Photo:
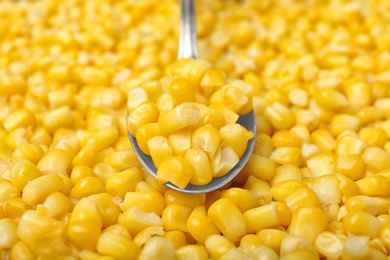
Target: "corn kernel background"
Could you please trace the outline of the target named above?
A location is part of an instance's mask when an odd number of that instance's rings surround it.
[[[2,0],[0,7],[0,259],[9,259],[308,259],[387,259],[390,252],[390,11],[390,2],[386,0],[295,0],[197,1],[197,16],[200,56],[231,78],[241,79],[256,88],[253,104],[257,117],[258,133],[254,152],[242,173],[223,189],[206,194],[188,195],[169,190],[145,172],[137,160],[127,137],[125,114],[127,93],[144,81],[157,80],[177,58],[179,25],[178,0],[110,0],[18,1]]]

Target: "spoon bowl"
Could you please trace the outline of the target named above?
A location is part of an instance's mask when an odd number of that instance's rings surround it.
[[[183,189],[180,188],[169,182],[165,183],[166,186],[177,191],[191,194],[204,193],[210,192],[219,189],[228,183],[241,172],[242,169],[246,164],[249,159],[255,145],[257,129],[256,128],[256,118],[253,109],[251,112],[239,116],[237,123],[241,125],[249,131],[253,132],[254,136],[248,142],[247,147],[245,152],[236,165],[226,175],[217,178],[215,177],[207,185],[199,186],[189,184]],[[195,21],[195,0],[180,0],[181,14],[180,28],[179,59],[190,58],[199,59],[197,44],[197,39]],[[136,138],[128,132],[128,136],[132,145],[133,149],[144,168],[155,177],[157,176],[157,169],[150,156],[142,152],[138,145]]]

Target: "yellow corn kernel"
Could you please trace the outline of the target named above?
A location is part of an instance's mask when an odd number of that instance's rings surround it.
[[[174,260],[175,258],[175,248],[173,243],[168,239],[161,237],[156,236],[151,238],[150,238],[142,250],[137,259],[141,260],[154,259],[160,258],[163,259],[170,260]]]
[[[174,99],[174,103],[177,105],[181,104],[185,102],[191,102],[195,101],[196,86],[191,83],[190,81],[185,78],[179,78],[181,77],[174,79],[170,84],[168,88],[168,92],[172,97]]]
[[[314,178],[319,177],[325,175],[333,174],[336,168],[336,156],[332,153],[328,152],[324,152],[314,156],[307,160],[307,166],[310,170]]]
[[[149,140],[155,136],[161,136],[163,135],[161,131],[158,126],[158,123],[148,123],[140,126],[137,131],[136,136],[137,143],[142,152],[143,152],[148,155],[150,155],[150,152],[147,143]]]
[[[390,154],[386,151],[381,148],[377,147],[367,147],[365,151],[363,152],[362,157],[366,165],[367,169],[372,171],[375,172],[379,172],[386,169],[390,167]]]
[[[173,149],[174,154],[179,156],[183,156],[186,154],[187,150],[191,148],[191,141],[192,129],[185,128],[174,132],[168,135],[168,142],[169,144]]]
[[[100,178],[96,177],[84,177],[82,178],[76,182],[71,191],[71,192],[70,196],[73,198],[80,199],[84,197],[86,197],[90,195],[99,193],[104,191],[104,185]]]
[[[331,174],[329,175],[325,175],[318,177],[312,179],[311,188],[316,194],[323,208],[326,208],[326,206],[333,203],[338,205],[341,202],[343,194],[342,193],[339,186],[339,181],[338,179],[335,175]]]
[[[155,226],[163,226],[163,223],[160,217],[154,212],[147,212],[142,209],[138,206],[133,206],[119,214],[118,220],[118,224],[123,225],[129,232],[132,238],[134,237],[143,230],[148,227]]]
[[[163,237],[170,240],[174,245],[176,249],[178,249],[186,245],[187,244],[185,232],[178,230],[171,230],[173,231],[168,231],[163,234]]]
[[[224,118],[224,120],[226,123],[227,124],[232,124],[236,123],[239,117],[239,114],[221,103],[212,103],[208,106],[212,109],[216,109],[215,110],[221,113]]]
[[[65,151],[60,149],[54,149],[52,150],[51,150],[43,156],[39,162],[38,161],[37,168],[43,173],[66,173],[68,168],[69,168],[71,162],[71,158],[69,154]]]
[[[142,87],[136,87],[131,89],[130,89],[127,94],[127,111],[130,113],[136,108],[149,100],[147,91]]]
[[[31,126],[35,126],[36,122],[36,118],[33,112],[28,109],[24,108],[21,108],[14,111],[4,119],[3,124],[4,129],[8,131],[11,131],[16,129],[19,128]]]
[[[227,84],[229,85],[225,85],[221,88],[213,93],[210,98],[210,104],[217,104],[219,103],[224,105],[231,110],[236,113],[240,113],[241,109],[243,109],[245,105],[246,106],[249,101],[248,97],[245,93],[243,89],[235,85],[233,85]]]
[[[280,247],[280,253],[281,259],[285,255],[291,254],[297,252],[305,252],[310,254],[310,255],[314,254],[315,258],[304,258],[297,256],[297,258],[293,258],[293,257],[290,259],[318,259],[318,254],[312,244],[307,240],[303,237],[290,234],[283,239],[283,240]]]
[[[123,171],[115,173],[109,176],[107,180],[105,185],[107,192],[114,196],[118,196],[119,197],[124,198],[127,192],[134,191],[136,186],[139,182],[143,180],[143,175],[141,171],[137,168],[136,167],[132,167]]]
[[[15,149],[12,154],[12,161],[15,162],[23,159],[28,160],[35,164],[43,157],[44,153],[44,151],[41,146],[36,145],[32,144],[26,144],[22,146]]]
[[[0,229],[2,236],[1,240],[0,241],[0,248],[3,249],[11,249],[19,239],[17,236],[17,224],[14,220],[7,218],[2,218],[4,219],[0,219]]]
[[[337,157],[337,161],[336,170],[340,173],[348,177],[352,180],[357,180],[362,177],[363,173],[364,175],[365,167],[364,162],[362,156],[358,154],[352,154],[348,155],[338,155]]]
[[[179,230],[185,232],[187,232],[187,221],[191,213],[191,209],[188,208],[184,206],[172,204],[167,206],[164,210],[162,214],[162,219],[164,223],[164,228],[166,231],[175,230]]]
[[[107,193],[102,192],[102,193],[95,194],[88,197],[88,198],[93,200],[96,202],[99,209],[102,221],[102,227],[105,228],[109,226],[113,225],[118,222],[117,221],[118,217],[120,213],[120,209],[118,205],[113,196]]]
[[[311,137],[310,132],[307,126],[298,124],[296,125],[290,129],[290,133],[294,136],[301,140],[299,143],[299,147],[301,147],[302,143],[311,143]],[[289,146],[295,146],[293,145],[286,145]],[[297,141],[294,142],[297,142],[296,144],[297,146],[298,142]]]
[[[96,160],[97,152],[96,148],[94,144],[85,144],[87,145],[83,146],[75,156],[72,161],[72,166],[87,166],[91,167],[95,164]]]
[[[368,146],[381,147],[379,148],[384,147],[388,139],[388,137],[386,133],[383,129],[379,128],[368,127],[360,130],[358,135],[359,139],[360,139],[365,142]]]
[[[181,247],[176,249],[176,256],[177,260],[184,260],[188,259],[199,260],[207,260],[209,257],[207,252],[205,248],[199,245],[185,245]]]
[[[273,204],[268,204],[254,208],[248,210],[243,213],[243,217],[244,217],[248,233],[255,233],[263,229],[272,227],[277,225],[280,224],[280,221],[278,212],[276,206]],[[262,219],[262,221],[258,220]]]
[[[103,232],[100,236],[97,242],[97,250],[100,254],[107,255],[114,257],[117,259],[137,259],[138,255],[140,254],[141,250],[134,242],[129,239],[114,233],[108,232]]]
[[[39,212],[45,213],[46,216],[54,218],[58,218],[65,214],[66,213],[71,209],[71,203],[68,197],[66,197],[63,193],[59,192],[54,192],[49,195],[42,204],[38,205],[36,211]]]
[[[376,215],[380,215],[388,213],[388,211],[390,204],[390,199],[386,197],[372,197],[376,202],[377,207],[377,211]]]
[[[269,157],[274,149],[272,141],[270,136],[266,134],[262,133],[257,133],[256,138],[255,146],[254,147],[253,154],[259,155],[265,157]]]
[[[302,174],[301,169],[296,166],[292,164],[285,164],[280,166],[275,169],[275,173],[271,180],[270,181],[271,186],[273,186],[277,184],[278,183],[288,180],[302,180]]]
[[[358,154],[362,154],[366,148],[367,144],[356,137],[348,135],[346,135],[337,140],[336,145],[335,151],[337,155],[343,155]]]
[[[338,114],[333,117],[330,124],[330,130],[332,134],[336,136],[346,130],[351,130],[356,132],[359,128],[361,124],[360,119],[357,117],[352,115],[344,114]]]
[[[284,227],[286,227],[290,225],[292,216],[292,212],[284,202],[280,202],[274,201],[271,203],[274,204],[278,213],[280,225]]]
[[[188,149],[184,157],[184,159],[188,161],[192,166],[193,170],[193,175],[190,181],[191,184],[196,185],[205,185],[211,182],[211,181],[213,177],[213,172],[209,159],[207,155],[204,151],[199,148],[190,148],[192,149]]]
[[[343,240],[338,236],[328,231],[322,231],[317,237],[314,242],[314,246],[317,251],[322,255],[330,259],[336,259],[340,258],[343,252],[344,245],[343,244]]]
[[[162,213],[165,207],[165,202],[164,198],[160,193],[154,192],[137,192],[133,191],[135,192],[127,192],[123,201],[120,205],[120,209],[121,208],[123,212],[135,206],[139,207],[143,210],[147,212],[154,212],[158,215],[161,216]]]
[[[83,165],[79,165],[75,167],[74,167],[71,172],[70,174],[70,178],[73,184],[75,184],[81,179],[85,177],[91,177],[95,176],[93,171],[90,167]]]
[[[7,133],[9,134],[7,134],[4,138],[4,140],[7,145],[8,146],[14,150],[18,147],[22,146],[28,143],[28,142],[26,138],[27,130],[26,128],[19,128]]]
[[[23,214],[26,210],[30,209],[30,207],[22,198],[18,198],[14,197],[16,198],[10,198],[7,200],[3,202],[2,208],[0,208],[0,212],[2,212],[0,215],[1,217],[15,219],[19,219]]]
[[[213,108],[209,107],[208,106],[196,103],[200,111],[200,117],[198,122],[194,127],[194,128],[198,128],[205,125],[210,125],[216,129],[218,130],[223,127],[226,123],[225,122],[225,118],[221,112]]]
[[[141,165],[134,151],[116,151],[113,153],[109,154],[106,158],[107,161],[115,170],[120,171],[133,167],[137,167]]]
[[[259,206],[259,202],[257,201],[257,197],[255,192],[251,190],[248,190],[240,188],[231,188],[224,190],[221,194],[221,198],[227,198],[233,201],[233,202],[240,210],[243,213],[248,210]]]
[[[196,207],[205,205],[206,199],[206,194],[200,193],[202,194],[187,194],[170,189],[168,189],[165,193],[164,195],[165,199],[165,204],[167,205],[176,204],[184,206],[193,209]]]
[[[284,147],[296,147],[300,148],[302,144],[302,141],[295,135],[291,132],[286,130],[282,130],[277,132],[272,136],[272,141],[273,145],[275,148]]]
[[[222,142],[223,141],[224,141],[232,147],[236,154],[240,157],[245,153],[247,146],[247,141],[253,138],[254,134],[239,124],[227,124],[219,130]]]
[[[251,255],[252,259],[257,260],[266,259],[271,260],[275,260],[279,259],[279,257],[277,253],[272,249],[267,246],[263,245],[260,246],[255,248],[254,248]]]
[[[48,175],[43,175],[34,179],[29,181],[25,187],[24,186],[22,197],[27,204],[31,205],[36,205],[44,202],[44,201],[51,193],[61,191],[64,186],[64,183],[61,177],[57,174],[46,174]]]
[[[43,119],[43,124],[48,131],[52,133],[56,130],[62,127],[68,127],[73,123],[74,117],[73,111],[68,107],[70,106],[63,106],[56,108],[45,114],[45,115]]]
[[[166,158],[174,156],[174,154],[173,147],[169,144],[168,139],[167,137],[163,136],[153,136],[147,143],[151,158],[152,158],[154,164],[155,164],[156,168],[160,168],[160,166],[162,163]]]
[[[343,202],[345,203],[347,199],[360,194],[359,188],[355,182],[346,176],[342,174],[337,173],[335,174],[339,181],[339,187],[343,195]]]
[[[157,171],[156,179],[162,184],[167,183],[165,182],[170,182],[183,190],[187,186],[193,176],[194,171],[192,165],[187,161],[183,158],[178,156],[169,156],[164,159],[161,163]]]
[[[282,104],[278,102],[274,102],[271,106],[267,107],[264,112],[265,115],[275,128],[279,130],[289,129],[294,125],[296,120],[294,114],[289,108]]]
[[[377,211],[378,211],[377,207],[377,203],[375,199],[371,197],[363,195],[357,195],[346,200],[345,206],[348,212],[357,211],[359,211],[367,213],[373,215],[377,215]]]
[[[271,180],[274,176],[276,172],[275,169],[275,163],[271,160],[268,158],[256,154],[252,154],[249,159],[247,163],[244,167],[242,171],[247,174],[250,174],[257,178],[267,181]]]
[[[210,235],[205,242],[205,246],[210,255],[213,259],[218,259],[231,249],[235,247],[233,243],[230,240],[223,236],[219,235]]]
[[[0,201],[1,203],[13,198],[19,198],[20,196],[21,195],[19,190],[13,186],[10,182],[3,180],[1,181],[0,182]]]
[[[301,149],[296,147],[279,147],[281,148],[276,148],[272,153],[270,157],[270,159],[276,163],[281,164],[292,164],[298,166],[300,166],[302,162],[303,158],[302,156]]]
[[[344,217],[342,221],[345,232],[349,235],[366,236],[372,238],[379,237],[380,232],[382,224],[376,217],[364,212],[360,211],[352,211],[347,213]]]
[[[220,235],[220,232],[211,221],[208,216],[206,212],[206,208],[203,206],[196,206],[192,211],[187,220],[186,226],[188,231],[195,240],[202,244],[204,244],[207,238],[212,235],[216,234]]]
[[[244,218],[241,212],[237,206],[229,199],[225,198],[220,198],[211,205],[208,210],[208,215],[211,221],[230,241],[234,242],[238,241],[241,237],[245,235],[247,231],[246,223]]]
[[[277,253],[278,253],[279,255],[280,251],[281,244],[284,238],[288,236],[288,234],[286,231],[278,230],[279,229],[265,228],[267,229],[263,229],[258,232],[257,231],[257,235],[261,240],[263,245],[264,245],[272,249]]]
[[[338,90],[331,88],[318,88],[314,93],[314,98],[319,106],[330,110],[336,111],[344,107],[348,104],[348,101],[345,95],[343,94]]]
[[[247,234],[240,240],[239,249],[246,253],[248,255],[252,254],[252,253],[255,249],[255,248],[259,247],[264,244],[263,243],[262,239],[257,235],[253,234]]]
[[[320,208],[320,203],[318,198],[314,191],[312,190],[308,187],[304,187],[300,189],[294,192],[293,192],[284,199],[284,201],[289,208],[293,212],[301,207],[316,207]]]
[[[200,87],[205,95],[208,99],[211,95],[211,94],[215,92],[215,90],[220,89],[224,84],[224,78],[221,72],[217,70],[209,69],[210,70],[206,70],[201,79],[200,83]]]
[[[31,260],[36,259],[36,256],[28,246],[27,244],[20,240],[19,241],[15,243],[11,250],[11,251],[10,255],[11,259],[20,259]]]
[[[310,110],[298,110],[294,112],[296,120],[296,125],[302,125],[307,127],[309,131],[312,131],[316,129],[320,126],[320,118]],[[332,116],[331,114],[330,117]]]
[[[58,107],[65,106],[73,107],[74,105],[74,99],[72,98],[74,94],[72,90],[71,92],[69,89],[59,89],[57,90],[49,91],[48,96],[49,107],[53,109]]]
[[[250,175],[247,179],[246,183],[244,184],[244,188],[255,192],[257,197],[260,204],[260,205],[264,205],[270,203],[272,198],[271,192],[271,188],[268,182],[262,180]]]
[[[292,89],[289,93],[288,96],[290,103],[298,107],[307,107],[309,103],[309,95],[306,90],[297,88],[294,88],[296,89]]]
[[[156,104],[160,112],[160,114],[164,114],[163,113],[171,110],[174,109],[174,102],[173,98],[169,93],[165,92],[160,95],[159,96],[156,101]]]
[[[17,234],[20,239],[25,243],[28,245],[32,245],[37,236],[36,237],[37,233],[45,227],[55,222],[55,220],[46,216],[41,215],[32,210],[29,210],[25,212],[21,218],[17,228]]]
[[[378,121],[382,119],[384,115],[384,111],[382,109],[375,106],[368,106],[364,107],[355,113],[355,114],[360,120],[362,125],[366,125],[377,122]]]
[[[11,184],[19,190],[22,191],[29,181],[33,180],[41,176],[42,176],[42,174],[38,168],[31,162],[23,159],[21,159],[12,164],[9,170],[9,177]]]
[[[7,74],[2,77],[2,78],[0,82],[1,89],[0,93],[3,95],[10,95],[18,93],[24,93],[27,87],[25,80],[22,76],[18,75]]]
[[[369,242],[369,237],[365,236],[358,236],[350,235],[352,236],[348,236],[344,242],[344,247],[342,255],[342,258],[347,260],[354,259],[366,259],[370,258],[370,249],[368,244]]]
[[[375,176],[370,176],[360,180],[356,181],[357,187],[358,185],[359,190],[362,195],[373,196],[388,196],[390,193],[390,182],[385,176],[379,175],[373,175]]]
[[[221,135],[218,130],[217,130],[211,126],[207,125],[201,127],[197,129],[192,133],[191,140],[191,146],[194,148],[199,148],[206,152],[209,157],[212,158],[214,157],[221,142]]]
[[[97,151],[101,151],[109,147],[117,141],[119,134],[119,132],[117,128],[113,127],[109,127],[96,132],[95,132],[88,138],[87,143],[90,144],[94,145]]]
[[[251,259],[246,253],[239,249],[235,247],[234,247],[230,249],[219,258],[221,260],[227,260],[238,259],[249,260]]]
[[[157,122],[159,115],[159,111],[156,104],[147,101],[143,103],[134,109],[128,114],[127,121],[127,126],[130,133],[135,137],[139,127],[144,124]]]
[[[228,173],[239,161],[239,157],[237,155],[234,151],[233,148],[224,142],[222,142],[219,146],[216,151],[216,153],[212,159],[211,160],[211,165],[213,172],[214,177],[221,177]]]
[[[325,152],[329,152],[334,150],[336,146],[336,141],[335,139],[330,132],[326,129],[318,129],[314,131],[313,131],[311,136],[312,138],[313,143],[317,145],[320,149],[321,151]]]
[[[104,229],[102,233],[111,233],[119,235],[125,238],[131,239],[131,236],[129,232],[123,225],[119,224],[114,224]]]
[[[200,116],[200,112],[199,108],[195,105],[191,103],[185,102],[175,107],[174,109],[161,113],[158,119],[158,125],[163,133],[170,133],[198,123]]]
[[[271,188],[272,197],[276,200],[274,201],[284,202],[284,201],[289,195],[306,187],[308,186],[305,182],[298,180],[287,180],[273,185]]]

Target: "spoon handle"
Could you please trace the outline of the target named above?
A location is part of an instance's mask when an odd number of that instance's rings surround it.
[[[179,50],[178,57],[179,59],[192,58],[196,59],[199,58],[198,48],[197,43],[196,20],[195,11],[195,0],[180,0],[181,15],[180,24],[180,33]]]

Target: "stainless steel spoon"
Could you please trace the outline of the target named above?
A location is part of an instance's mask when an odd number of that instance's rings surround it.
[[[189,183],[185,189],[181,189],[169,182],[165,184],[168,187],[181,192],[193,194],[200,193],[206,193],[221,188],[229,182],[236,176],[238,175],[249,159],[254,147],[256,138],[256,119],[253,109],[250,113],[242,115],[238,118],[238,123],[255,134],[253,138],[249,140],[247,148],[240,160],[231,171],[222,177],[217,178],[213,178],[211,182],[203,186],[196,186]],[[197,43],[195,7],[195,0],[180,0],[181,13],[179,50],[178,57],[179,59],[190,58],[198,59],[199,57]],[[143,153],[137,143],[136,138],[131,135],[128,130],[128,136],[135,152],[142,165],[146,169],[155,177],[157,176],[157,170],[150,156]]]

